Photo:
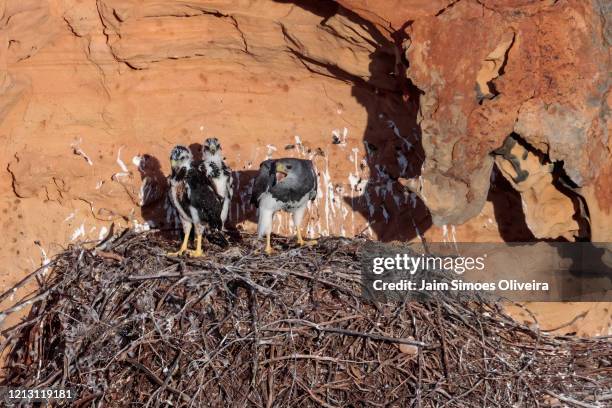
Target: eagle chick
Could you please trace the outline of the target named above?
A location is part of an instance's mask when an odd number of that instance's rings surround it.
[[[168,255],[175,256],[181,255],[186,252],[193,257],[202,256],[202,236],[204,229],[208,226],[214,229],[220,229],[222,225],[221,216],[223,201],[217,194],[210,180],[206,175],[206,171],[202,162],[194,162],[192,154],[188,148],[178,144],[173,149],[170,156],[172,172],[170,179],[170,195],[171,201],[178,213],[183,228],[184,238],[179,250]],[[192,225],[195,227],[196,247],[195,251],[187,251],[188,243]]]
[[[231,170],[225,163],[220,143],[217,138],[208,138],[203,142],[202,152],[203,162],[207,176],[211,181],[216,193],[222,200],[221,220],[223,230],[227,220],[233,195],[233,180],[231,174]]]

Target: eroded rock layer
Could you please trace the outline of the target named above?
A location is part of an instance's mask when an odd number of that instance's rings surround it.
[[[508,136],[516,134],[537,151],[545,155],[548,163],[557,164],[576,194],[587,196],[588,207],[598,214],[598,222],[592,221],[592,239],[606,241],[612,237],[609,211],[605,210],[612,198],[608,188],[592,188],[610,184],[609,174],[611,166],[610,113],[610,7],[606,1],[457,1],[434,16],[418,19],[408,29],[409,40],[405,46],[407,59],[411,62],[407,75],[422,92],[420,122],[426,156],[420,183],[412,183],[431,211],[435,224],[463,223],[480,212],[489,188],[489,179],[493,158],[490,153],[501,145]],[[537,237],[553,238],[576,235],[565,210],[547,212],[547,217],[532,217],[531,228]],[[547,203],[539,196],[539,203],[527,198],[522,201],[526,215],[538,214]],[[559,194],[551,192],[550,200],[563,201]],[[534,183],[529,178],[538,175],[530,174],[519,182]],[[566,193],[565,206],[572,202]],[[537,196],[541,191],[549,188],[541,184]],[[568,224],[558,231],[559,223]]]

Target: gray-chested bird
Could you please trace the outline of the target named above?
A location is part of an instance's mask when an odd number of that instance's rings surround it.
[[[265,252],[269,254],[273,252],[270,240],[273,219],[276,212],[281,210],[291,213],[296,230],[297,241],[299,245],[316,243],[316,241],[305,242],[302,237],[300,226],[309,201],[314,201],[317,193],[317,179],[312,161],[292,158],[282,158],[263,161],[260,165],[259,172],[255,180],[250,202],[258,207],[258,238],[266,236],[266,243]]]

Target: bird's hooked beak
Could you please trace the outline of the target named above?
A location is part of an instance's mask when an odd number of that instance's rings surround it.
[[[276,181],[279,182],[283,180],[287,175],[287,170],[285,166],[281,163],[277,163],[276,166]]]

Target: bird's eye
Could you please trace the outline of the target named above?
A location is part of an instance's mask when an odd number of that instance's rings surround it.
[[[286,168],[290,170],[292,167],[293,166],[290,165],[286,166]]]

